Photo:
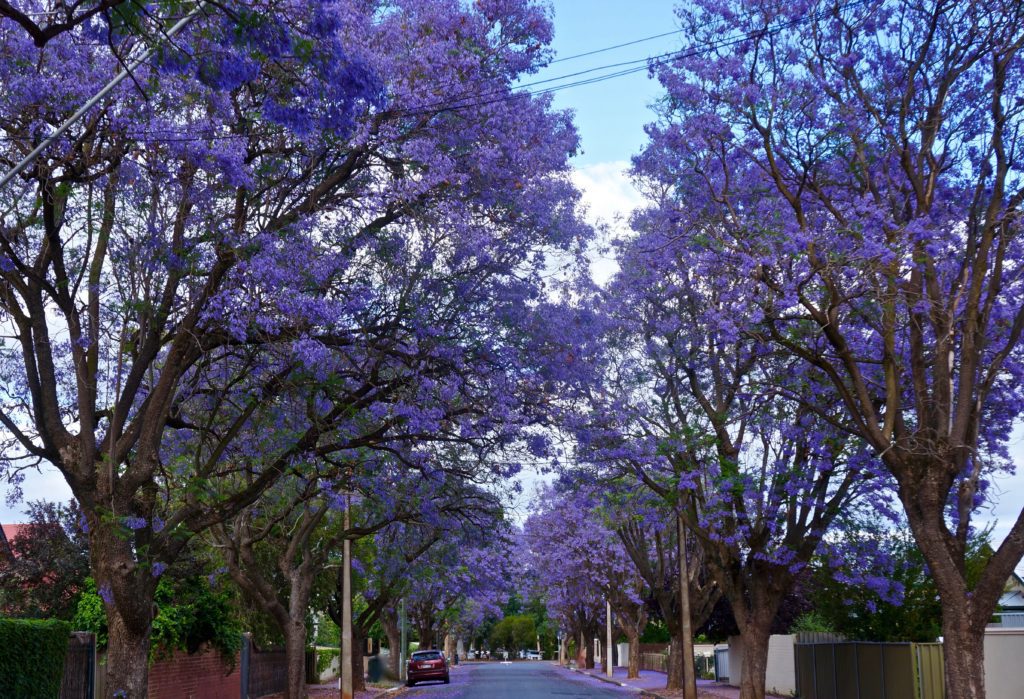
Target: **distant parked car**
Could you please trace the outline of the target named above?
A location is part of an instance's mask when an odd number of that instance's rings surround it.
[[[412,653],[408,662],[407,671],[407,686],[412,686],[418,682],[431,680],[442,681],[447,685],[450,681],[449,670],[447,660],[439,650],[425,650]]]
[[[527,650],[525,657],[528,660],[542,660],[542,653],[537,650]]]

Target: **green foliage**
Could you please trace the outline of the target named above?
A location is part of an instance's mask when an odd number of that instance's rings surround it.
[[[492,649],[501,648],[512,651],[532,648],[536,644],[537,634],[536,626],[532,617],[527,615],[519,615],[515,616],[507,616],[495,625],[491,632],[490,640]]]
[[[89,577],[83,582],[83,591],[79,598],[75,614],[72,621],[73,629],[83,631],[89,631],[95,634],[97,648],[105,648],[108,642],[106,613],[103,602],[97,592],[97,588],[93,579]]]
[[[71,629],[70,623],[58,620],[29,620],[0,618],[0,672],[0,697],[15,699],[53,699],[59,695]]]
[[[241,644],[242,627],[232,614],[231,595],[227,590],[214,588],[206,578],[194,576],[181,580],[162,578],[156,589],[155,598],[158,612],[153,624],[152,646],[158,655],[171,653],[175,650],[185,650],[192,654],[207,643],[221,654],[224,659],[232,662]]]
[[[320,619],[317,628],[317,634],[314,642],[316,646],[321,646],[340,647],[340,628],[330,618],[325,616]]]
[[[815,632],[834,632],[835,630],[828,619],[822,613],[815,611],[809,611],[797,617],[790,629],[790,633]]]
[[[318,678],[325,672],[330,665],[332,661],[340,656],[340,648],[322,648],[318,647],[316,650],[316,672]]]
[[[170,654],[178,649],[193,653],[206,643],[217,650],[226,661],[233,662],[241,642],[242,627],[233,614],[231,594],[226,590],[215,590],[204,577],[193,576],[184,579],[162,578],[157,587],[155,595],[157,614],[153,621],[150,661]],[[99,648],[105,647],[108,641],[107,621],[103,602],[98,594],[94,581],[88,578],[73,621],[74,629],[95,632]]]
[[[885,533],[886,550],[896,564],[890,577],[904,587],[904,597],[901,605],[887,604],[873,591],[863,586],[845,585],[835,580],[831,570],[822,564],[815,570],[811,587],[813,608],[818,614],[822,625],[851,639],[879,642],[909,641],[914,642],[932,642],[942,634],[941,625],[942,608],[937,588],[920,551],[907,529],[902,528]],[[973,587],[992,552],[987,530],[971,538],[966,556],[966,576],[969,586]]]
[[[655,619],[648,622],[640,638],[640,643],[670,643],[671,637],[667,625],[659,619]]]

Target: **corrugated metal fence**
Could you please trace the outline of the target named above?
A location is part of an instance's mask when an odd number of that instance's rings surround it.
[[[796,643],[795,652],[797,695],[803,699],[944,699],[942,644],[885,643],[849,642]]]

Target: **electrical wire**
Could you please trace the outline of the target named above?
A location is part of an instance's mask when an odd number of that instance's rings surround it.
[[[735,36],[697,43],[680,50],[667,52],[649,57],[616,62],[510,87],[506,85],[493,90],[430,102],[403,109],[384,111],[384,116],[391,118],[412,117],[456,111],[556,93],[568,89],[595,84],[664,66],[673,61],[694,57],[708,51],[715,51],[786,30],[873,1],[869,0],[851,0],[851,2]],[[243,138],[253,134],[219,134],[188,136],[154,137],[150,134],[128,136],[134,140],[156,142],[180,142]],[[596,54],[678,33],[673,31],[634,40],[555,60],[551,64]],[[0,141],[13,141],[16,139],[0,137]],[[609,70],[613,72],[591,75],[596,72]]]

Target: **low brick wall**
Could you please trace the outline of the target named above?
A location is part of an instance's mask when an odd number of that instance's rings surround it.
[[[148,699],[240,699],[240,669],[237,656],[233,668],[227,666],[216,651],[206,650],[191,654],[177,651],[172,657],[155,662],[150,668]]]

